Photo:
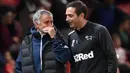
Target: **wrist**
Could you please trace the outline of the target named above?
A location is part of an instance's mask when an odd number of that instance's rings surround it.
[[[53,35],[49,37],[52,39],[56,38],[56,35]]]
[[[57,39],[56,35],[55,35],[50,38],[52,39]]]

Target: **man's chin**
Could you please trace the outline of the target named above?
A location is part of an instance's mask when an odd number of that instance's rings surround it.
[[[74,26],[70,26],[71,30],[72,29],[76,28]]]
[[[69,27],[72,28],[76,28],[72,25],[74,24],[69,23]]]
[[[70,25],[69,24],[70,28],[74,28],[72,27],[74,26]]]

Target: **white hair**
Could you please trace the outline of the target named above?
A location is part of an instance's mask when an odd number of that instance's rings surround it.
[[[50,11],[43,9],[39,9],[41,10],[36,11],[34,15],[33,16],[33,23],[36,24],[36,23],[40,24],[40,19],[41,15],[46,14],[47,14],[53,17],[52,13]]]

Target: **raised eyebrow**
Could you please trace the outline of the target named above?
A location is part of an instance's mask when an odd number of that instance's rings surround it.
[[[68,14],[68,16],[72,17],[73,15],[72,14]]]
[[[68,15],[73,15],[71,14],[65,14]]]
[[[72,14],[66,14],[66,16],[72,16]]]

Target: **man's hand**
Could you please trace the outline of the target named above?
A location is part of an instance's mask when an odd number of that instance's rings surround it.
[[[55,27],[50,26],[45,28],[44,27],[43,31],[49,34],[51,38],[54,38],[56,34],[56,32],[54,28]]]

